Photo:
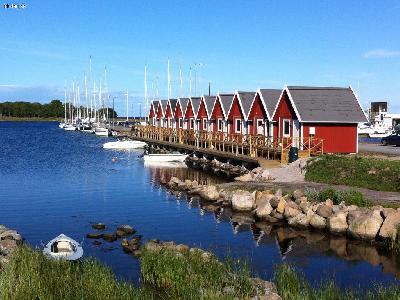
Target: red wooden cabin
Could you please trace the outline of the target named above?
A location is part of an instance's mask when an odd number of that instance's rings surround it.
[[[254,92],[236,92],[233,97],[228,113],[228,134],[248,134],[247,123],[247,116],[249,112],[252,102],[254,98]]]
[[[193,128],[190,129],[198,130],[199,128],[200,122],[198,118],[197,117],[200,105],[201,97],[190,97],[189,100],[191,107],[193,111],[193,119],[194,125],[193,123]]]
[[[198,130],[205,131],[209,131],[211,130],[210,126],[210,122],[211,114],[214,102],[216,97],[214,96],[205,96],[203,95],[200,100],[200,104],[197,115],[196,114],[196,119],[199,125],[198,126]]]
[[[212,127],[211,131],[216,132],[222,132],[226,133],[227,131],[227,113],[226,113],[230,106],[233,98],[234,94],[220,94],[218,93],[215,99],[212,111],[210,121],[211,119],[211,127]]]
[[[181,101],[178,97],[176,104],[175,110],[174,112],[175,128],[183,128],[183,115],[184,109],[183,111]]]

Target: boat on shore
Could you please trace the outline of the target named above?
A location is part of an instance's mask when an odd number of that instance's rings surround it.
[[[79,243],[71,238],[61,233],[60,235],[48,242],[43,250],[43,254],[49,258],[70,260],[71,261],[80,259],[83,255],[83,249]]]
[[[104,143],[103,146],[104,149],[113,149],[118,150],[137,149],[144,148],[147,144],[144,142],[139,141],[127,140],[123,141],[119,140],[117,141]]]
[[[178,153],[168,153],[166,154],[144,154],[143,157],[144,161],[147,162],[184,162],[188,156],[189,155]]]

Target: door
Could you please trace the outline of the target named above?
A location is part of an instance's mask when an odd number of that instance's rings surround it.
[[[264,133],[264,127],[263,120],[261,119],[257,119],[256,127],[257,129],[257,134],[259,135],[263,135]]]
[[[295,147],[299,148],[300,146],[300,122],[297,120],[293,120],[293,124],[292,129],[293,130],[292,135],[293,137],[292,146]]]

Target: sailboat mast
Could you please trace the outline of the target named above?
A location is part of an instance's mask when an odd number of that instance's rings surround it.
[[[97,108],[96,101],[96,83],[94,79],[93,84],[94,85],[93,92],[94,112],[94,117],[96,123],[97,121],[97,111],[96,106]]]
[[[144,101],[145,99],[145,113],[147,116],[145,119],[148,121],[148,98],[147,91],[148,93],[147,88],[147,66],[145,66],[144,75],[144,85],[145,97]]]
[[[66,84],[65,86],[64,101],[64,124],[68,123],[67,122],[67,93]]]
[[[99,85],[99,96],[98,94],[99,99],[97,100],[99,100],[99,104],[100,108],[104,108],[103,102],[102,99],[102,82],[100,78]],[[102,109],[102,117],[103,117],[102,119],[104,120],[104,109]],[[99,114],[99,118],[100,120],[100,116]]]
[[[170,100],[171,94],[171,87],[170,80],[171,82],[170,75],[170,62],[168,58],[168,100]]]
[[[183,84],[182,73],[181,66],[179,70],[180,80],[180,92],[182,98],[183,96]]]
[[[129,94],[127,89],[126,96],[126,120],[128,123],[128,106],[129,108],[128,104]]]
[[[107,76],[107,70],[105,65],[104,74],[104,91],[105,95],[106,109],[106,120],[110,119],[109,118],[108,103],[109,96],[108,95]]]
[[[192,95],[192,69],[190,66],[190,72],[189,76],[190,78],[189,93],[189,97],[193,96]]]
[[[74,114],[74,112],[76,104],[76,99],[75,88],[75,84],[73,80],[72,85],[73,99],[72,114],[72,118],[75,119]],[[72,123],[74,123],[74,120],[72,120]]]
[[[87,83],[86,72],[85,75],[84,81],[85,87],[85,94],[86,110],[86,116],[89,120],[90,121],[89,113],[88,100],[88,94]]]
[[[92,94],[90,90],[91,86],[91,76],[92,68],[91,55],[89,58],[89,80],[88,78],[89,90],[90,106],[90,118],[93,118],[93,103]]]

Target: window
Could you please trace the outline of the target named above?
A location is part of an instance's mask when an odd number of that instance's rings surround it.
[[[182,119],[180,119],[179,118],[178,123],[179,128],[182,128]]]
[[[222,119],[218,119],[218,128],[217,126],[218,130],[219,131],[223,131],[223,120]]]
[[[264,123],[262,119],[258,119],[257,122],[257,126],[256,128],[257,134],[262,135],[260,134],[264,134],[264,126],[263,122]]]
[[[283,136],[286,137],[290,136],[290,120],[283,120]]]
[[[194,119],[190,119],[190,129],[193,129],[194,127]]]
[[[203,127],[202,125],[203,130],[207,130],[207,119],[203,119]]]
[[[241,127],[242,123],[240,119],[236,119],[235,122],[235,132],[237,133],[241,133]]]

